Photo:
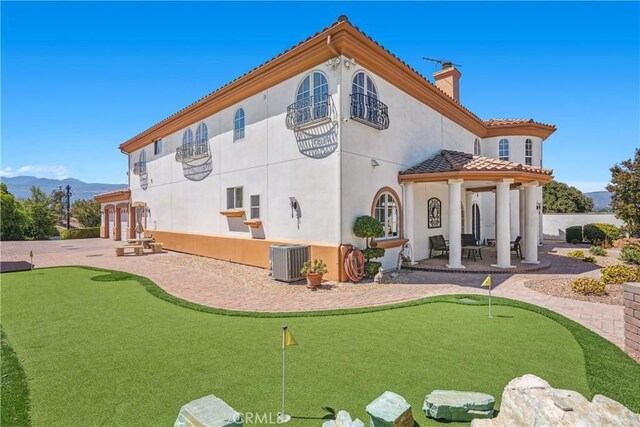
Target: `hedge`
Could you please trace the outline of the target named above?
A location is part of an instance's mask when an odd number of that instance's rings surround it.
[[[615,225],[603,223],[591,223],[583,226],[583,231],[584,239],[590,242],[590,243],[601,244],[605,242],[609,244],[621,237],[621,233],[620,228],[615,226]]]
[[[59,237],[63,240],[71,239],[94,238],[100,237],[100,227],[94,227],[92,228],[80,228],[76,229],[62,230]]]
[[[566,237],[566,241],[569,243],[581,243],[583,239],[582,232],[582,226],[571,226],[566,228],[565,233]]]

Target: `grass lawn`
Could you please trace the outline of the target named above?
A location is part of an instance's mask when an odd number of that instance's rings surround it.
[[[504,386],[511,379],[529,372],[547,379],[552,386],[577,390],[590,398],[596,392],[603,393],[640,411],[640,386],[632,381],[640,367],[613,345],[571,321],[544,310],[544,316],[525,304],[497,299],[493,319],[488,319],[486,305],[453,304],[459,296],[433,298],[391,309],[362,312],[319,313],[286,317],[264,314],[257,317],[207,308],[172,298],[146,278],[73,267],[3,274],[1,286],[2,327],[27,376],[31,423],[36,426],[117,425],[172,425],[182,404],[211,393],[217,395],[239,411],[272,414],[274,419],[280,407],[281,325],[288,325],[300,345],[288,350],[288,412],[294,417],[291,426],[320,426],[327,407],[346,410],[368,423],[364,407],[385,390],[395,391],[412,403],[415,420],[422,426],[431,424],[420,411],[425,394],[436,388],[479,391],[493,394],[499,400]],[[6,393],[25,391],[19,379],[12,383],[5,381],[6,370],[17,371],[21,365],[5,367],[6,348],[3,344],[3,425]]]

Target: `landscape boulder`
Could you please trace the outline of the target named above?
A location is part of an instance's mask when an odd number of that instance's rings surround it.
[[[352,420],[349,413],[341,410],[336,414],[336,419],[324,422],[322,426],[325,427],[364,427],[364,423],[359,419]]]
[[[423,411],[427,417],[436,419],[452,421],[470,421],[476,418],[492,418],[495,402],[495,398],[489,394],[474,392],[468,392],[449,390],[434,390],[430,394],[426,395],[423,407]]]
[[[182,407],[176,420],[174,427],[241,427],[243,424],[241,415],[224,401],[213,395],[209,395],[190,402]]]
[[[640,427],[640,416],[619,403],[602,395],[596,395],[591,402],[578,392],[569,390],[555,389],[544,380],[536,376],[528,374],[511,380],[504,389],[498,416],[493,419],[474,419],[470,425],[474,427],[545,426],[579,427],[586,426],[617,426]]]
[[[411,405],[401,396],[395,393],[386,390],[382,395],[377,398],[366,407],[366,411],[370,417],[370,427],[414,427],[414,422],[411,410]]]

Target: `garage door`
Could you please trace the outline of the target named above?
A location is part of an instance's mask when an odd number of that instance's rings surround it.
[[[113,210],[109,210],[109,238],[112,239],[114,238],[114,212]]]
[[[120,237],[122,241],[126,241],[128,239],[127,235],[128,217],[128,210],[126,209],[121,209],[120,213],[121,217],[121,226],[120,224],[121,237]]]

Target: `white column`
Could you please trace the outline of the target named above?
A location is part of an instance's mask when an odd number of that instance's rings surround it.
[[[510,261],[510,184],[513,183],[513,179],[504,179],[496,184],[496,216],[495,220],[496,224],[496,238],[497,264],[491,265],[499,268],[515,268]]]
[[[410,253],[411,263],[414,264],[415,262],[414,252],[417,245],[415,241],[415,229],[414,225],[415,217],[415,206],[414,195],[415,183],[411,182],[404,184],[404,225],[404,235],[406,239],[408,239],[412,249]]]
[[[537,197],[537,203],[539,203],[540,209],[538,210],[539,222],[539,239],[538,244],[541,246],[544,240],[543,235],[543,191],[542,186],[538,186],[537,190],[537,194],[536,199]]]
[[[461,231],[462,227],[461,220],[461,203],[462,179],[452,179],[448,181],[448,190],[449,195],[448,200],[449,206],[448,210],[449,242],[449,262],[446,267],[453,269],[461,269],[465,268],[461,262],[462,253],[461,236]]]
[[[525,259],[522,263],[533,264],[538,264],[538,246],[539,218],[538,213],[536,208],[537,204],[537,191],[538,183],[534,182],[529,184],[525,185],[525,247]]]
[[[522,238],[521,245],[524,251],[526,245],[524,242],[526,238],[525,227],[525,192],[523,187],[518,188],[519,200],[519,234]]]
[[[465,191],[465,219],[464,234],[468,234],[472,233],[472,213],[473,195],[473,191]]]

